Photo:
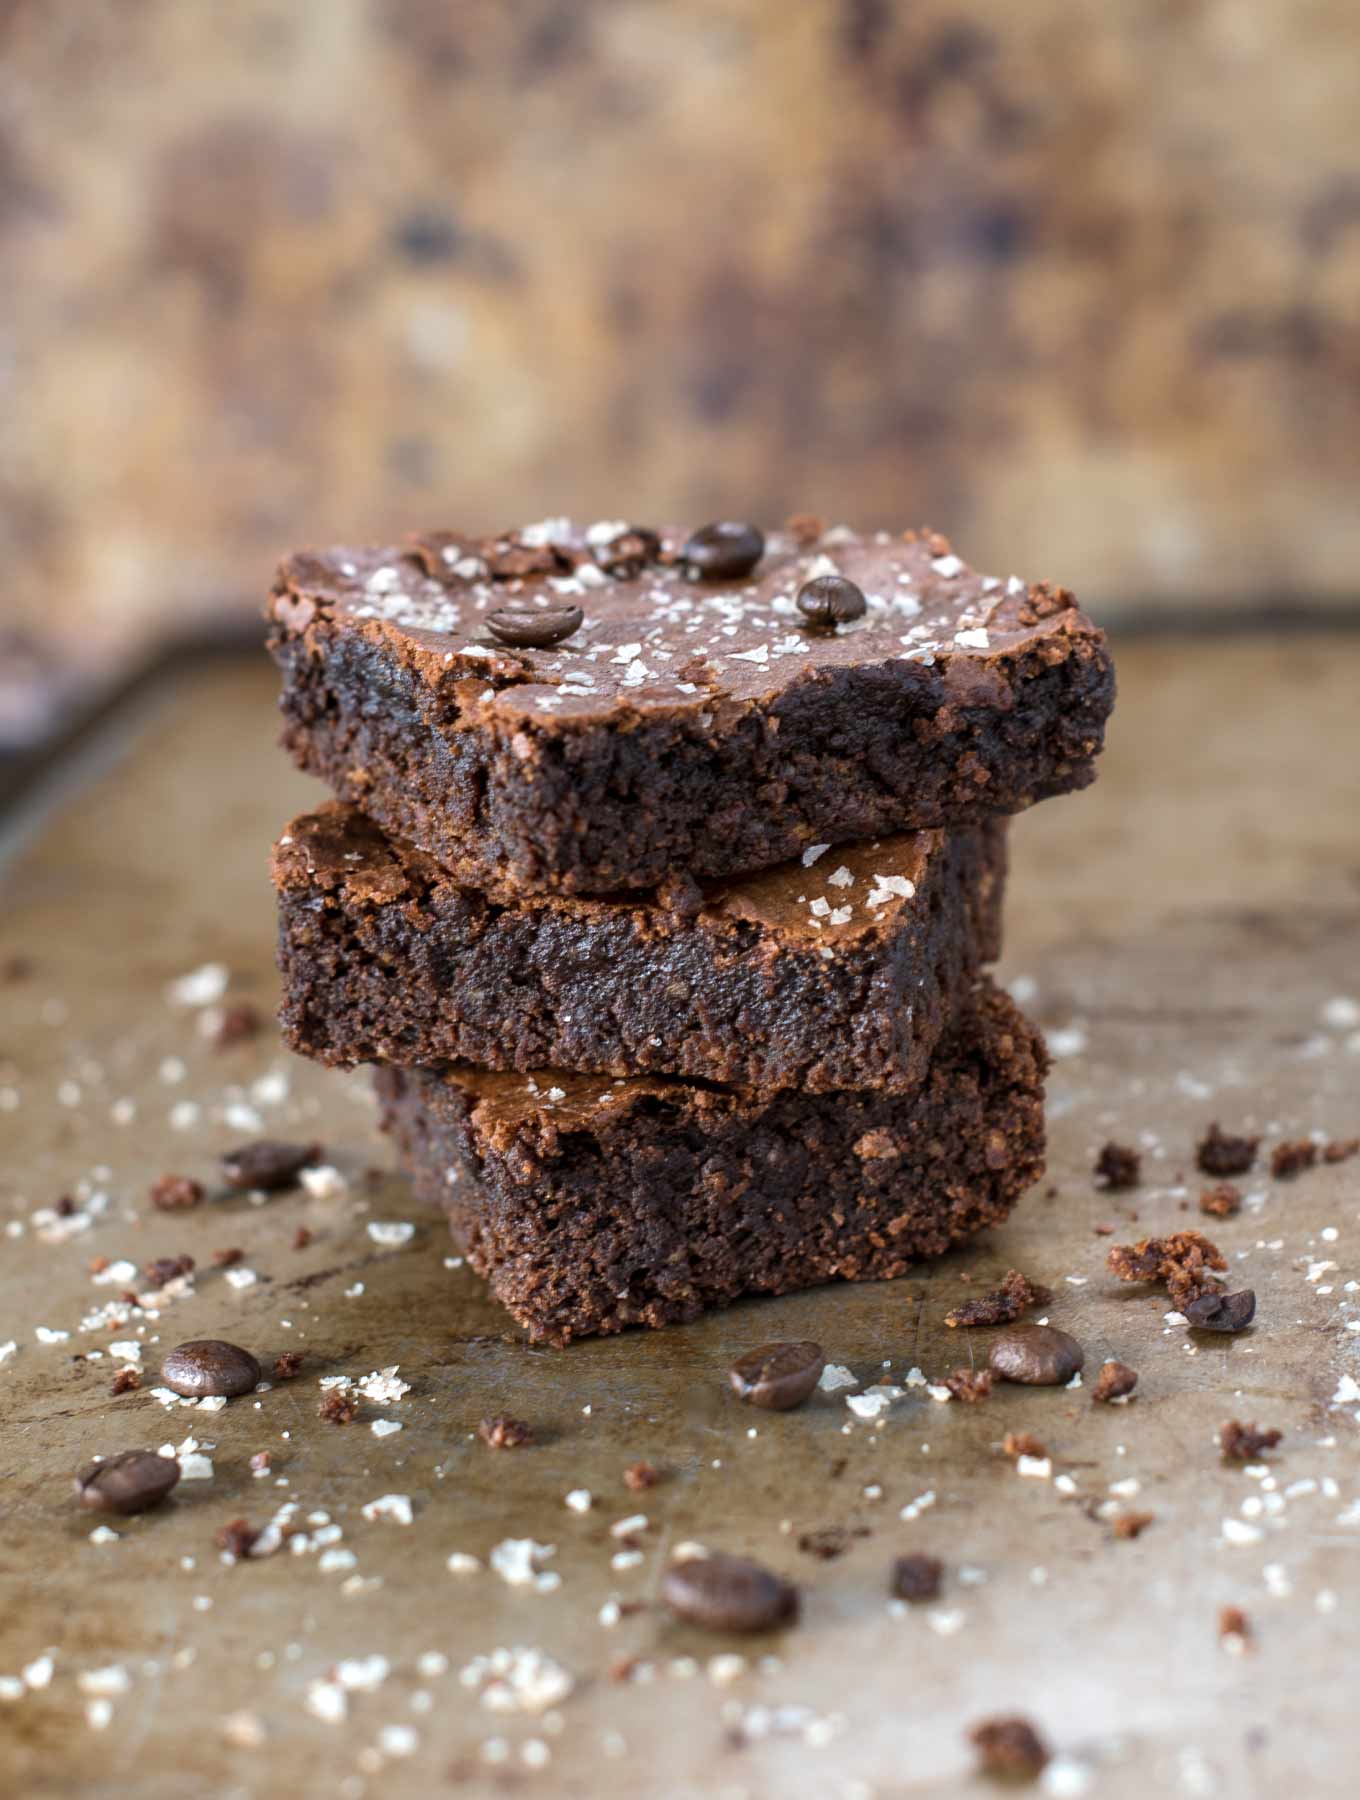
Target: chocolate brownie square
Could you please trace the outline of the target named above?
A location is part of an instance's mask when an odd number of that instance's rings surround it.
[[[621,898],[530,896],[501,903],[460,885],[427,855],[384,834],[355,809],[333,802],[292,822],[274,850],[285,1033],[294,1050],[328,1064],[465,1062],[496,1070],[566,1069],[612,1075],[670,1074],[764,1091],[795,1086],[814,1092],[860,1087],[908,1091],[922,1080],[935,1045],[982,964],[998,956],[1007,828],[1002,820],[954,836],[923,832],[836,850],[820,846],[775,870],[702,888],[691,882]]]
[[[456,880],[487,893],[603,893],[654,886],[674,870],[711,880],[796,859],[807,848],[923,829],[960,830],[1089,783],[1113,699],[1113,669],[1104,638],[1063,589],[977,575],[933,534],[859,536],[839,528],[816,539],[730,528],[726,550],[715,537],[551,520],[496,540],[437,533],[402,549],[339,550],[285,561],[269,603],[270,647],[283,673],[284,744],[296,760],[385,829],[431,854]]]
[[[662,1078],[617,1079],[549,1073],[528,1077],[461,1067],[442,1072],[381,1068],[376,1076],[384,1120],[421,1199],[447,1209],[455,1242],[533,1339],[561,1345],[579,1337],[688,1320],[745,1295],[786,1293],[831,1281],[888,1279],[999,1222],[1043,1169],[1045,1054],[1040,1036],[1005,996],[984,982],[939,1046],[924,1082],[909,1096],[870,1091],[759,1096]]]

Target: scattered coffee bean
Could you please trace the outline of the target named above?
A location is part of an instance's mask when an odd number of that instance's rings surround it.
[[[186,1176],[175,1174],[164,1174],[150,1188],[149,1197],[152,1205],[161,1210],[170,1211],[190,1209],[200,1204],[204,1198],[204,1189],[200,1183]]]
[[[955,1400],[969,1404],[975,1404],[990,1398],[994,1378],[991,1371],[959,1368],[945,1378],[943,1385]]]
[[[817,576],[801,586],[796,597],[796,607],[811,626],[834,630],[836,625],[863,617],[867,608],[866,596],[856,583],[838,575]]]
[[[82,1504],[93,1509],[129,1515],[149,1509],[166,1497],[179,1481],[181,1472],[177,1460],[144,1450],[133,1450],[87,1465],[75,1478],[76,1491]]]
[[[303,1363],[303,1353],[296,1351],[286,1351],[277,1356],[273,1365],[273,1378],[278,1381],[286,1381],[296,1378],[300,1371]]]
[[[566,640],[580,628],[584,615],[581,607],[554,605],[537,609],[504,607],[487,616],[487,628],[498,641],[509,646],[528,648],[546,648]]]
[[[1238,1188],[1230,1183],[1223,1182],[1202,1191],[1199,1197],[1199,1207],[1202,1212],[1211,1216],[1228,1217],[1237,1214],[1241,1209],[1243,1196]]]
[[[1051,1304],[1053,1297],[1051,1290],[1033,1282],[1019,1271],[1012,1269],[1007,1272],[998,1288],[965,1302],[951,1310],[945,1317],[945,1324],[951,1328],[988,1326],[1013,1322],[1033,1307]]]
[[[1249,1463],[1258,1461],[1265,1452],[1276,1447],[1281,1441],[1283,1433],[1277,1429],[1263,1429],[1254,1424],[1245,1424],[1232,1419],[1220,1427],[1219,1438],[1221,1452],[1227,1460]]]
[[[656,1485],[660,1479],[659,1471],[649,1462],[641,1459],[625,1467],[623,1474],[624,1485],[631,1491],[636,1492],[644,1491]]]
[[[1271,1175],[1278,1179],[1288,1179],[1316,1165],[1319,1153],[1319,1146],[1309,1138],[1282,1142],[1276,1146],[1271,1155]]]
[[[351,1423],[357,1415],[357,1403],[340,1389],[334,1388],[326,1391],[319,1406],[318,1415],[323,1421],[337,1425]]]
[[[1111,1359],[1102,1365],[1092,1395],[1093,1401],[1108,1403],[1121,1399],[1132,1393],[1139,1379],[1137,1372],[1121,1362]]]
[[[1027,1385],[1065,1385],[1084,1365],[1084,1353],[1079,1343],[1067,1333],[1050,1326],[1019,1324],[1003,1330],[991,1345],[988,1358],[991,1370],[1004,1380]]]
[[[806,1341],[769,1344],[749,1351],[735,1361],[728,1371],[729,1382],[739,1398],[752,1405],[769,1410],[788,1410],[802,1404],[814,1391],[825,1364],[825,1354],[818,1344]]]
[[[1141,1155],[1136,1149],[1110,1141],[1103,1147],[1095,1165],[1094,1174],[1097,1184],[1108,1191],[1123,1191],[1136,1187],[1140,1181]]]
[[[233,1189],[275,1191],[296,1185],[302,1170],[318,1162],[322,1153],[320,1144],[314,1143],[306,1145],[273,1140],[259,1140],[225,1153],[220,1160],[225,1179]]]
[[[488,1446],[497,1449],[512,1449],[534,1442],[533,1428],[525,1422],[508,1415],[497,1415],[482,1420],[478,1428],[478,1435]]]
[[[593,546],[594,561],[606,572],[618,579],[633,579],[640,575],[648,565],[657,558],[661,546],[658,534],[648,528],[631,526],[605,543]]]
[[[973,1727],[969,1735],[978,1755],[981,1772],[990,1777],[1005,1781],[1035,1780],[1050,1760],[1050,1753],[1034,1727],[1021,1717],[987,1719]]]
[[[695,576],[711,580],[739,579],[752,572],[764,554],[765,540],[759,529],[748,523],[721,521],[708,524],[695,531],[686,542],[681,553],[681,560]]]
[[[162,1360],[161,1383],[178,1394],[188,1397],[220,1396],[235,1397],[251,1392],[261,1379],[260,1364],[247,1350],[222,1340],[192,1340],[173,1348]]]
[[[1182,1309],[1187,1322],[1195,1329],[1230,1333],[1240,1331],[1251,1324],[1256,1310],[1256,1295],[1250,1289],[1233,1294],[1207,1293],[1188,1303]]]
[[[921,1553],[915,1553],[897,1558],[892,1567],[890,1586],[892,1594],[896,1597],[911,1602],[926,1602],[936,1600],[941,1590],[944,1564],[937,1558]]]
[[[1230,1177],[1248,1172],[1254,1164],[1260,1139],[1256,1137],[1235,1137],[1222,1133],[1218,1124],[1214,1121],[1198,1145],[1196,1152],[1197,1166],[1206,1174],[1216,1177]]]
[[[218,1548],[239,1560],[245,1558],[261,1534],[243,1518],[238,1518],[217,1529],[214,1535],[214,1542]]]
[[[798,1590],[792,1584],[753,1561],[720,1551],[671,1561],[663,1575],[660,1593],[671,1611],[689,1623],[712,1630],[736,1632],[762,1632],[793,1621],[797,1616],[799,1604]]]

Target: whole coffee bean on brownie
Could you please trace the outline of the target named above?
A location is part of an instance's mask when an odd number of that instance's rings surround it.
[[[321,1147],[318,1143],[302,1144],[273,1140],[258,1140],[224,1153],[220,1160],[224,1176],[230,1186],[239,1190],[277,1191],[296,1185],[303,1169],[317,1163],[321,1155]]]
[[[720,521],[699,528],[686,540],[681,553],[681,560],[692,575],[715,581],[740,579],[750,574],[761,560],[765,550],[765,538],[758,528],[748,523]]]
[[[1075,1338],[1055,1327],[1030,1324],[1019,1324],[1002,1330],[991,1345],[988,1359],[991,1370],[1003,1380],[1026,1385],[1065,1385],[1080,1371],[1084,1363],[1084,1351]]]
[[[579,631],[584,619],[583,609],[573,606],[545,606],[537,609],[504,607],[487,616],[487,626],[492,636],[503,644],[531,648],[547,648],[564,641]]]
[[[798,1614],[799,1600],[797,1587],[754,1561],[719,1551],[706,1554],[685,1556],[669,1563],[662,1577],[661,1596],[672,1612],[687,1622],[710,1630],[745,1633],[763,1632],[792,1622]]]
[[[797,609],[812,626],[832,630],[838,624],[852,621],[866,615],[867,603],[863,590],[855,583],[841,576],[827,575],[817,577],[807,582],[799,589],[796,599]]]
[[[755,1349],[736,1359],[728,1371],[729,1382],[740,1399],[752,1405],[771,1410],[789,1410],[804,1403],[815,1389],[825,1364],[825,1354],[819,1344],[806,1341],[774,1343]]]
[[[251,1392],[261,1379],[261,1368],[256,1358],[243,1348],[224,1340],[189,1340],[168,1352],[162,1360],[161,1379],[163,1385],[186,1397],[224,1396],[235,1397]]]
[[[162,1501],[180,1481],[181,1473],[178,1461],[147,1450],[130,1450],[85,1466],[75,1478],[75,1488],[82,1505],[97,1510],[130,1515],[146,1510]]]

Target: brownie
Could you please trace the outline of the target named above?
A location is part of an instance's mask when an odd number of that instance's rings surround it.
[[[285,1034],[295,1050],[328,1064],[471,1062],[489,1069],[531,1072],[552,1067],[614,1075],[669,1073],[766,1091],[798,1085],[815,1092],[872,1086],[906,1092],[922,1080],[935,1044],[982,963],[998,956],[1007,828],[1002,820],[955,836],[923,832],[838,850],[739,880],[615,898],[528,896],[503,904],[459,885],[424,853],[386,837],[355,809],[332,803],[291,823],[275,850]]]
[[[529,1077],[461,1068],[440,1072],[381,1067],[376,1076],[384,1120],[421,1199],[446,1208],[457,1245],[533,1339],[557,1344],[630,1326],[682,1322],[745,1295],[782,1294],[835,1280],[876,1280],[900,1275],[914,1260],[939,1254],[1002,1219],[1044,1168],[1043,1041],[1007,998],[984,982],[941,1042],[925,1080],[911,1096],[872,1091],[764,1097],[665,1078],[616,1079],[552,1073]]]
[[[283,672],[284,745],[299,763],[389,831],[429,853],[458,880],[487,893],[602,893],[653,886],[675,869],[705,879],[742,874],[797,858],[809,845],[870,839],[912,829],[962,829],[1089,783],[1114,696],[1113,670],[1104,639],[1064,590],[974,574],[934,535],[859,537],[839,527],[814,542],[774,533],[752,572],[737,579],[697,579],[680,532],[621,537],[625,527],[550,520],[497,540],[436,533],[408,547],[296,555],[284,563],[269,603],[269,645]],[[863,614],[828,627],[806,620],[797,605],[804,584],[828,577],[842,597],[848,581],[862,594]],[[508,611],[513,635],[566,628],[570,634],[539,649],[497,641]],[[618,558],[618,542],[644,545],[644,556]]]

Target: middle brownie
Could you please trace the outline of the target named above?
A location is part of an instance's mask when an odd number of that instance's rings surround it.
[[[981,965],[999,956],[1006,841],[1004,820],[961,833],[922,832],[837,848],[811,847],[797,863],[701,888],[690,881],[623,898],[524,897],[506,903],[459,886],[428,855],[386,836],[353,807],[333,802],[292,822],[275,848],[273,871],[279,898],[283,1029],[294,1050],[332,1066],[372,1061],[407,1066],[463,1062],[493,1070],[529,1072],[547,1067],[610,1075],[661,1074],[703,1079],[755,1091],[911,1090],[925,1077],[934,1048]]]

